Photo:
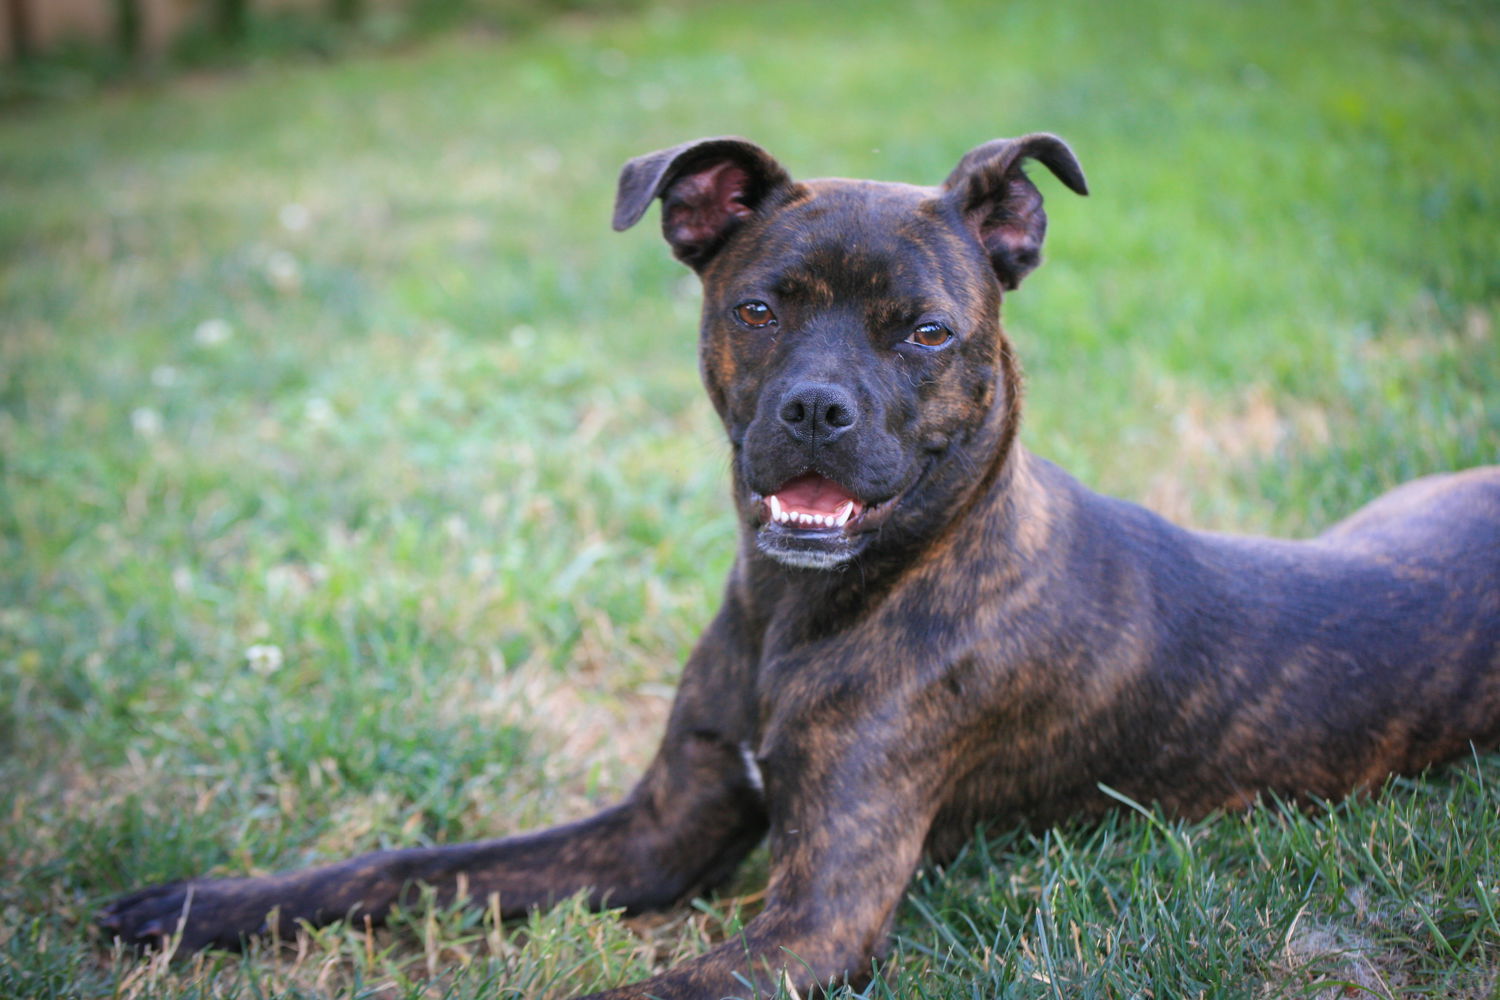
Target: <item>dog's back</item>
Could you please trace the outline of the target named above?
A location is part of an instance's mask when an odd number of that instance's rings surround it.
[[[1393,489],[1328,529],[1318,540],[1344,548],[1355,549],[1420,565],[1427,563],[1442,564],[1444,575],[1472,572],[1471,593],[1487,593],[1493,614],[1500,618],[1500,466],[1488,466],[1452,473],[1426,476]]]

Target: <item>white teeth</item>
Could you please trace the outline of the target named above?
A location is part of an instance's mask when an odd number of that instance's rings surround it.
[[[826,528],[841,527],[847,523],[853,515],[856,503],[852,500],[846,501],[834,514],[824,515],[788,510],[784,509],[777,495],[770,495],[766,500],[770,513],[770,518],[773,522],[783,524],[793,524],[806,527],[822,527]]]

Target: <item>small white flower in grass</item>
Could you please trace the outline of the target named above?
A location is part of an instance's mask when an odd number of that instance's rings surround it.
[[[177,384],[179,377],[178,369],[170,365],[160,365],[152,370],[150,377],[152,384],[159,388],[169,388]]]
[[[251,669],[257,673],[264,675],[269,675],[279,670],[283,662],[283,655],[280,647],[273,644],[257,644],[249,647],[246,651],[246,659]]]
[[[277,290],[285,293],[296,291],[301,285],[301,269],[295,257],[288,252],[278,250],[271,253],[266,259],[265,272],[268,282]]]
[[[131,425],[136,434],[146,438],[152,438],[158,435],[162,430],[163,422],[161,415],[155,410],[148,407],[142,407],[132,410],[130,417]]]
[[[195,329],[193,335],[194,341],[201,346],[210,347],[222,344],[232,336],[233,330],[230,324],[222,318],[210,318],[199,323]]]
[[[304,406],[304,416],[308,424],[315,427],[325,427],[330,425],[334,422],[337,415],[334,407],[327,399],[320,397],[312,397],[307,400]]]
[[[281,226],[289,232],[298,233],[305,231],[309,227],[311,220],[311,214],[305,206],[296,202],[292,202],[282,205],[278,212],[278,218]]]

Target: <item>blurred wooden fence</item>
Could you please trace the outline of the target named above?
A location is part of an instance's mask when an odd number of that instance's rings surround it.
[[[354,20],[368,4],[382,0],[0,0],[4,12],[0,24],[0,53],[12,61],[43,53],[71,41],[114,46],[131,56],[150,57],[161,53],[182,31],[199,27],[218,32],[231,42],[243,35],[251,12],[289,10],[320,12],[344,20]]]

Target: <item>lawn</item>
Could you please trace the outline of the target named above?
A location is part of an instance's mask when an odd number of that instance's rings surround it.
[[[115,951],[90,931],[97,905],[134,885],[193,874],[265,873],[379,847],[470,840],[580,816],[624,791],[652,751],[682,657],[713,610],[733,544],[723,436],[696,383],[696,284],[647,225],[619,237],[607,226],[616,172],[625,158],[699,135],[741,133],[765,145],[795,173],[939,182],[966,149],[995,136],[1055,130],[1078,151],[1094,194],[1078,199],[1047,177],[1050,261],[1007,301],[1007,327],[1028,371],[1027,444],[1093,485],[1204,528],[1308,535],[1402,479],[1500,458],[1500,14],[1491,3],[1325,0],[1252,3],[680,3],[619,15],[564,18],[514,37],[442,38],[402,52],[319,65],[287,61],[29,108],[0,121],[0,997],[558,997],[643,974],[728,934],[757,904],[762,857],[725,894],[669,916],[627,920],[568,907],[498,928],[482,914],[417,906],[383,932],[339,925],[293,941],[174,962]],[[1104,824],[1030,833],[1002,830],[915,882],[872,997],[1494,997],[1500,994],[1500,758],[1479,756],[1368,797],[1301,812],[1274,804],[1189,825],[1127,808]]]

